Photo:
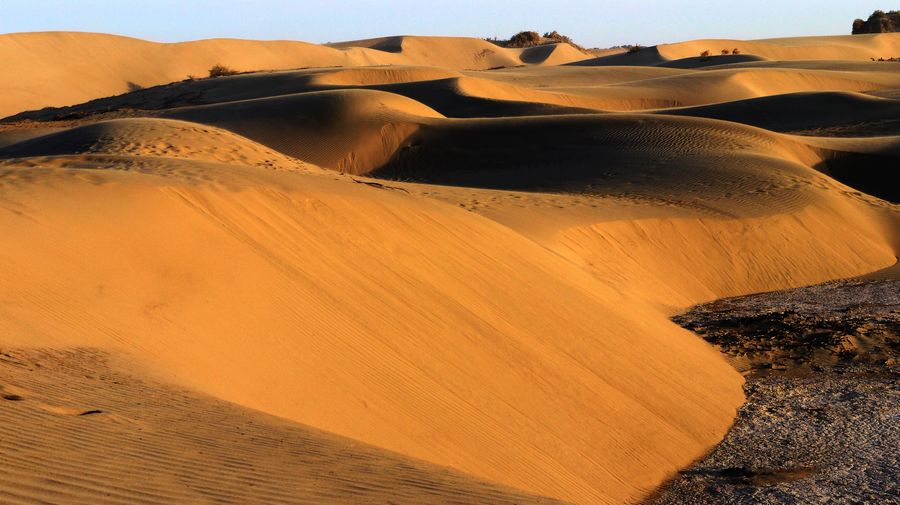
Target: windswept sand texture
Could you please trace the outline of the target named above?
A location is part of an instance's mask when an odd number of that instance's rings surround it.
[[[0,437],[0,501],[380,503],[624,503],[638,501],[722,440],[743,400],[742,377],[709,344],[669,321],[668,316],[697,302],[863,274],[895,263],[900,247],[896,185],[900,138],[896,114],[900,64],[871,62],[869,55],[900,53],[900,36],[890,35],[749,41],[695,41],[612,55],[616,66],[602,66],[568,44],[512,51],[473,38],[393,37],[320,46],[302,43],[219,40],[167,45],[96,34],[43,33],[0,35],[0,57],[16,69],[3,77],[0,131],[0,390],[0,430],[20,438]],[[216,63],[263,72],[166,84]],[[690,58],[723,45],[740,47],[744,58],[694,66]],[[122,96],[129,82],[148,87]],[[124,471],[146,463],[139,477]],[[558,66],[585,59],[589,66]]]

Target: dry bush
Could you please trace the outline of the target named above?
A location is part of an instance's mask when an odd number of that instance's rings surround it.
[[[545,32],[542,38],[553,41],[557,43],[567,43],[571,44],[573,43],[570,37],[560,34],[555,30],[551,32]]]
[[[710,56],[710,51],[708,50],[704,50],[704,51],[700,53],[701,60],[702,59],[708,59]]]
[[[740,50],[737,48],[732,49],[732,50],[731,54],[735,55],[740,54]]]
[[[876,10],[871,14],[867,20],[857,19],[853,21],[851,33],[854,34],[879,33],[888,33],[895,32],[900,25],[900,10],[890,11],[886,13],[880,10]]]
[[[721,52],[722,55],[726,55],[730,54],[730,51],[727,49],[722,49]]]
[[[521,31],[510,38],[508,42],[507,46],[513,48],[522,48],[535,46],[541,44],[542,39],[539,33],[532,31]]]
[[[584,48],[576,43],[568,36],[561,34],[554,30],[554,31],[544,33],[543,37],[542,44],[557,43],[565,43],[569,44],[578,49],[584,50]]]
[[[643,46],[635,44],[637,45],[633,45],[628,48],[628,53],[634,53],[638,52],[643,48],[641,47]]]
[[[239,72],[223,65],[217,64],[210,68],[209,73],[209,77],[212,78],[234,75],[238,74]]]
[[[538,32],[532,31],[521,31],[510,38],[506,40],[493,37],[482,39],[501,47],[514,48],[525,48],[548,44],[565,43],[569,44],[583,51],[586,49],[577,44],[569,37],[561,34],[556,31],[546,32],[542,37]]]

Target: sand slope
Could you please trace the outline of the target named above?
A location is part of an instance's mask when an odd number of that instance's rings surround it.
[[[156,381],[136,376],[123,357],[87,349],[61,350],[16,350],[7,348],[0,352],[0,449],[4,456],[4,471],[0,479],[0,500],[10,504],[45,502],[116,504],[121,503],[375,503],[387,501],[395,503],[556,503],[551,499],[533,496],[381,450]],[[52,458],[45,452],[48,444],[53,446]]]

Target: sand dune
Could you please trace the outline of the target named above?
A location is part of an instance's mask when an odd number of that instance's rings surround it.
[[[90,346],[136,352],[164,376],[225,399],[492,480],[547,495],[581,501],[617,501],[649,490],[653,483],[697,455],[722,433],[741,398],[738,376],[710,349],[639,305],[635,317],[596,310],[597,304],[613,304],[618,296],[582,270],[518,234],[461,209],[325,176],[267,172],[260,169],[166,159],[159,173],[24,167],[12,160],[5,168],[4,201],[21,212],[5,214],[4,296],[33,302],[5,308],[2,326],[8,346]],[[670,387],[639,371],[658,352]],[[623,427],[624,419],[642,419],[639,429]],[[523,284],[507,282],[524,275],[530,279]],[[83,169],[99,163],[81,158]],[[210,172],[215,179],[204,183],[201,176]],[[527,286],[543,286],[541,296]]]
[[[700,68],[688,61],[701,46],[735,41],[696,41],[607,56],[624,66],[557,66],[584,55],[565,44],[509,51],[477,39],[403,36],[320,46],[291,42],[207,41],[169,45],[91,34],[0,35],[0,56],[13,53],[29,97],[5,81],[4,112],[98,98],[92,102],[20,115],[0,124],[0,385],[2,429],[18,438],[1,437],[0,457],[17,463],[0,480],[0,496],[27,503],[60,500],[103,502],[200,501],[471,503],[627,503],[639,500],[722,438],[743,398],[740,376],[713,348],[667,319],[678,308],[724,296],[790,287],[864,273],[892,264],[900,252],[900,215],[893,201],[900,137],[891,124],[896,100],[864,93],[892,94],[900,85],[895,67],[850,60],[892,49],[897,37],[863,36],[737,42],[749,61]],[[242,68],[310,67],[164,84],[214,61]],[[109,74],[86,72],[88,55],[108,60]],[[128,81],[155,86],[110,98]],[[118,470],[144,465],[146,477],[131,480]],[[54,72],[59,92],[33,84]],[[70,433],[83,434],[84,444],[71,444]],[[627,58],[656,59],[639,67]]]
[[[341,90],[298,94],[204,106],[183,108],[164,114],[170,117],[223,127],[255,140],[281,152],[324,167],[355,174],[366,173],[387,163],[427,119],[442,117],[439,113],[420,103],[395,94],[368,90]]]
[[[601,99],[543,91],[526,86],[475,77],[468,77],[448,69],[398,66],[394,67],[358,67],[350,69],[334,68],[259,73],[180,82],[146,89],[118,96],[99,99],[69,107],[41,109],[11,116],[9,120],[37,119],[42,120],[77,117],[111,111],[132,109],[153,110],[193,105],[202,105],[325,90],[360,89],[380,90],[414,99],[451,117],[470,117],[557,114],[597,111],[593,106],[606,104]]]
[[[717,65],[772,60],[784,61],[797,60],[865,60],[889,57],[900,52],[900,37],[893,33],[864,35],[804,37],[751,40],[717,39],[704,39],[647,47],[639,51],[614,54],[573,62],[574,65],[598,66],[623,65],[658,65],[679,68],[698,68]],[[739,54],[722,55],[721,51],[726,50],[732,53],[736,48]],[[700,57],[704,51],[709,51],[709,57]]]
[[[262,70],[312,66],[394,64],[404,63],[403,59],[389,53],[364,49],[338,50],[313,44],[289,41],[252,41],[220,39],[172,44],[161,44],[130,38],[100,34],[63,32],[12,34],[0,36],[0,59],[5,62],[6,75],[2,85],[7,91],[0,102],[0,114],[7,115],[24,110],[51,105],[59,106],[126,92],[133,89],[186,79],[187,75],[204,76],[212,65],[221,64],[240,70]],[[103,72],[96,72],[97,61],[103,62]]]
[[[604,85],[615,84],[689,73],[687,70],[658,67],[625,66],[607,67],[598,67],[556,66],[550,67],[535,66],[531,67],[518,67],[485,71],[470,71],[462,72],[466,75],[488,79],[540,89],[570,87],[594,87]]]
[[[329,47],[342,48],[367,48],[401,55],[413,64],[435,65],[460,69],[483,69],[514,66],[525,64],[541,64],[556,65],[589,58],[590,55],[568,44],[556,44],[527,48],[503,48],[482,39],[457,37],[395,36],[328,44]]]
[[[428,37],[399,37],[326,46],[292,41],[257,41],[230,39],[214,39],[172,44],[162,44],[131,38],[103,34],[68,32],[0,34],[0,59],[5,63],[6,77],[0,83],[6,92],[0,102],[0,116],[46,106],[62,106],[160,84],[182,80],[191,75],[204,77],[211,66],[221,64],[240,71],[252,71],[310,67],[420,64],[461,69],[480,69],[526,64],[558,64],[589,56],[568,45],[537,50],[504,49],[479,39]],[[103,71],[96,72],[96,61],[102,62]]]
[[[872,34],[863,36],[851,35],[809,37],[797,37],[751,40],[747,41],[727,39],[705,39],[661,45],[658,48],[660,55],[667,59],[672,60],[696,56],[708,49],[713,56],[723,49],[739,48],[741,54],[757,56],[771,60],[866,60],[900,52],[900,38],[893,34]]]
[[[635,110],[668,107],[690,106],[741,100],[778,94],[817,91],[867,92],[897,87],[900,76],[897,72],[847,72],[835,70],[812,70],[763,68],[751,70],[738,69],[714,69],[644,80],[639,83],[631,82],[594,87],[576,87],[554,88],[550,91],[594,98],[597,105],[609,110]]]
[[[574,188],[579,191],[586,187],[591,191],[615,193],[632,189],[653,197],[691,198],[690,190],[699,179],[705,181],[705,186],[727,185],[731,176],[755,188],[761,180],[743,181],[751,172],[761,177],[778,179],[809,172],[802,165],[813,165],[821,161],[814,149],[802,142],[802,138],[782,136],[768,131],[728,122],[704,119],[630,114],[606,114],[481,120],[431,121],[421,129],[409,147],[375,173],[381,177],[418,180],[443,184],[514,189],[544,188]],[[698,192],[696,196],[708,205],[713,203],[708,192]],[[722,166],[719,160],[723,152],[728,152],[729,166]],[[695,171],[716,170],[718,175],[694,173]],[[794,199],[803,192],[792,188],[789,192]],[[639,184],[635,177],[649,180]]]
[[[424,64],[463,69],[473,69],[524,64],[520,50],[504,49],[477,39],[403,37],[364,47],[347,44],[324,46],[291,41],[258,41],[219,39],[172,44],[160,44],[142,40],[102,34],[66,32],[8,34],[0,36],[0,57],[6,65],[6,81],[0,81],[7,92],[0,102],[0,116],[45,106],[61,106],[125,92],[134,89],[181,80],[190,75],[203,76],[212,65],[221,64],[243,71],[311,67],[375,65]],[[560,48],[540,57],[532,50],[527,57],[529,63],[558,63],[585,55],[572,47],[570,52]],[[96,72],[93,66],[98,57],[104,64],[104,72]]]
[[[834,128],[832,127],[891,120],[900,118],[900,100],[881,98],[853,92],[801,92],[774,95],[700,106],[660,110],[665,114],[695,116],[726,120],[756,126],[774,131],[791,131]]]
[[[417,100],[449,117],[486,117],[582,113],[601,111],[630,111],[724,103],[790,93],[834,91],[870,93],[893,89],[900,86],[900,73],[892,66],[876,62],[787,62],[783,66],[761,65],[726,65],[705,70],[665,69],[657,67],[529,67],[493,71],[469,72],[465,75],[445,68],[414,66],[327,68],[260,73],[174,83],[66,108],[52,109],[17,115],[13,119],[47,119],[76,116],[112,110],[135,109],[152,110],[189,105],[207,104],[304,92],[354,88],[374,89],[402,95]]]
[[[143,377],[136,377],[122,356],[88,350],[5,350],[0,356],[0,434],[0,449],[6,457],[0,483],[2,502],[13,504],[46,501],[73,503],[309,503],[378,503],[388,498],[395,503],[504,503],[556,503],[550,499],[533,496],[326,433]],[[53,457],[48,459],[45,446],[53,445]],[[29,372],[40,367],[42,374]]]
[[[276,168],[295,165],[296,161],[227,131],[191,123],[169,120],[137,118],[114,120],[90,124],[44,135],[13,144],[0,150],[0,156],[11,158],[43,156],[81,155],[97,154],[142,157],[161,157]]]

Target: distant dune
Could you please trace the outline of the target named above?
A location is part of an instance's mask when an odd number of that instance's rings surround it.
[[[717,39],[703,39],[643,48],[639,51],[614,54],[573,63],[577,65],[651,65],[697,67],[741,61],[776,60],[857,60],[884,57],[897,53],[900,48],[900,42],[894,34],[871,34],[855,36],[841,36],[801,37],[751,40]],[[722,49],[732,53],[737,48],[738,54],[721,55]],[[708,52],[709,57],[699,58],[703,52]]]
[[[0,58],[11,65],[2,85],[0,136],[0,397],[0,455],[10,470],[0,478],[0,497],[10,501],[360,503],[634,503],[721,441],[743,400],[742,377],[712,347],[667,319],[674,312],[698,302],[858,275],[893,264],[900,252],[897,176],[900,142],[897,117],[900,65],[869,59],[900,47],[900,35],[692,41],[607,56],[610,66],[566,44],[507,50],[478,39],[403,36],[332,44],[214,40],[166,45],[100,34],[40,33],[0,35]],[[694,60],[701,50],[739,47],[743,56],[709,66]],[[189,72],[200,76],[214,63],[261,72],[180,82]]]
[[[311,67],[374,65],[421,64],[460,69],[485,69],[500,66],[543,63],[560,64],[590,56],[567,45],[563,47],[547,46],[538,51],[527,49],[505,49],[479,39],[435,37],[396,37],[327,46],[291,41],[258,41],[231,39],[216,39],[170,44],[163,44],[113,35],[70,32],[0,34],[0,56],[5,68],[4,96],[0,100],[0,116],[35,108],[73,104],[96,98],[123,93],[134,89],[182,80],[190,76],[205,77],[212,65],[221,64],[240,71],[251,71]],[[103,62],[98,73],[96,65]]]

